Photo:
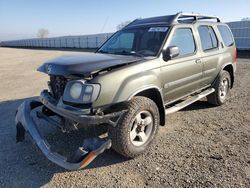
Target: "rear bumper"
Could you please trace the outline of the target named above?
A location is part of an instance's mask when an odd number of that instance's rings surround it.
[[[40,100],[43,104],[45,106],[52,111],[57,114],[73,121],[83,124],[92,124],[90,125],[107,123],[115,126],[115,125],[118,120],[127,110],[123,110],[116,112],[108,114],[102,115],[91,115],[91,109],[83,109],[77,108],[63,104],[62,100],[57,101],[49,95],[48,91],[44,90],[41,94],[40,96]]]
[[[17,131],[17,142],[23,141],[25,136],[25,132],[29,133],[32,139],[42,152],[49,160],[58,165],[66,169],[71,170],[75,170],[80,169],[85,167],[92,161],[100,154],[111,147],[111,140],[105,140],[97,138],[85,140],[83,147],[79,147],[73,159],[68,159],[61,155],[55,152],[51,151],[50,145],[48,143],[43,137],[40,133],[35,122],[30,114],[33,109],[42,105],[42,103],[38,101],[33,101],[29,100],[31,101],[26,101],[21,104],[18,109],[16,115],[15,120]]]

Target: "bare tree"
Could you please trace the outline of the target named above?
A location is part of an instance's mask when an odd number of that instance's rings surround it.
[[[117,31],[120,30],[130,23],[132,21],[127,21],[120,23],[117,27]]]
[[[38,30],[37,35],[38,38],[46,38],[48,36],[49,32],[47,29],[42,28]]]

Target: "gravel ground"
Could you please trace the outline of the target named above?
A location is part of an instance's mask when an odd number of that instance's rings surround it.
[[[250,59],[238,59],[238,66],[235,86],[227,103],[220,107],[213,107],[207,104],[205,100],[199,101],[177,113],[168,116],[166,126],[160,128],[157,138],[151,148],[143,155],[135,159],[127,160],[116,153],[112,150],[108,150],[85,169],[80,171],[67,171],[49,162],[33,144],[27,138],[25,142],[15,144],[14,111],[23,100],[37,96],[43,88],[46,88],[47,76],[34,71],[44,61],[60,55],[80,52],[73,52],[46,50],[32,50],[0,48],[0,148],[0,187],[70,187],[74,186],[81,187],[203,187],[250,187],[250,69]],[[60,150],[65,150],[81,142],[81,133],[65,136],[52,128],[42,127],[44,133],[57,144],[64,143]]]

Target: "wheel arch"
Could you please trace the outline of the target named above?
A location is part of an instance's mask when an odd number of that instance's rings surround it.
[[[141,96],[146,97],[154,101],[156,104],[158,108],[160,116],[160,125],[163,126],[165,125],[165,108],[162,95],[160,88],[153,86],[151,87],[149,87],[139,90],[133,94],[130,98],[130,99],[135,96]]]
[[[232,64],[228,64],[224,66],[222,70],[223,70],[227,71],[230,75],[231,81],[231,87],[230,85],[231,89],[233,88],[234,80],[234,69]]]

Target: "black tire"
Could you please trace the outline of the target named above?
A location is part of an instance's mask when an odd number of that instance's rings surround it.
[[[231,78],[229,72],[228,72],[224,70],[219,74],[219,76],[215,82],[213,86],[213,87],[215,90],[216,91],[208,96],[207,97],[207,101],[211,104],[216,105],[214,106],[219,106],[225,103],[227,98],[228,97],[231,86]],[[222,82],[224,81],[227,80],[228,84],[228,86],[226,90],[224,87]],[[226,91],[223,97],[222,97],[221,93],[221,89],[223,89],[223,87]]]
[[[138,96],[136,97],[135,97],[129,102],[128,107],[128,112],[122,117],[120,119],[116,126],[114,127],[110,125],[108,129],[108,134],[112,141],[112,147],[115,151],[124,156],[128,158],[133,158],[143,153],[149,146],[155,137],[158,130],[160,117],[158,108],[156,104],[150,99],[145,97]],[[133,126],[135,126],[136,117],[138,117],[137,115],[142,113],[145,112],[150,115],[151,121],[152,119],[152,124],[150,124],[150,131],[151,131],[147,139],[143,145],[137,146],[132,143],[135,141],[131,141],[131,137],[130,133]],[[138,127],[137,123],[135,127]]]

